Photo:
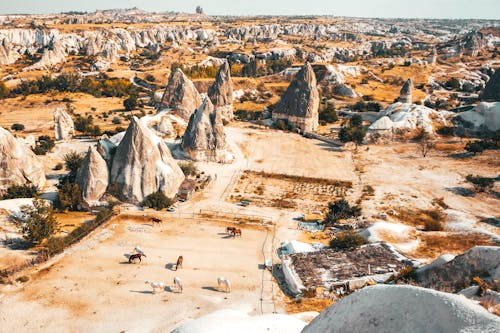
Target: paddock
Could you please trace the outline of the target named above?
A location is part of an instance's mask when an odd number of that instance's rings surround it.
[[[229,307],[257,314],[260,307],[261,278],[262,274],[259,264],[263,262],[261,250],[267,231],[262,228],[238,225],[245,235],[236,242],[226,232],[227,224],[187,219],[165,219],[161,228],[139,218],[134,221],[128,217],[118,217],[96,231],[92,236],[68,250],[68,254],[52,260],[48,264],[29,274],[30,281],[23,286],[2,291],[0,298],[0,318],[2,330],[28,332],[44,330],[58,332],[63,331],[88,332],[109,331],[118,332],[169,331],[185,321],[213,311]],[[128,257],[137,244],[148,255],[135,265],[128,264]],[[231,293],[219,292],[216,279],[221,276],[229,278],[232,286]],[[152,293],[152,288],[145,281],[164,282],[166,292]],[[178,293],[173,281],[175,275],[182,279],[183,293]],[[180,253],[184,258],[183,268],[175,272],[175,264]],[[1,318],[10,318],[6,322]]]

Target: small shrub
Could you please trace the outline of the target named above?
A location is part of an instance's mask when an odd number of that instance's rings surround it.
[[[467,174],[466,179],[467,181],[473,184],[474,187],[477,192],[484,192],[489,189],[493,188],[496,178],[491,178],[478,176],[468,175]]]
[[[24,125],[19,123],[16,123],[12,125],[11,128],[14,131],[21,131],[25,129],[25,126]]]
[[[121,124],[122,122],[120,118],[119,117],[115,117],[112,119],[112,123],[115,124]]]
[[[2,200],[21,198],[33,198],[37,196],[38,194],[38,188],[34,185],[28,185],[24,184],[26,185],[13,185],[8,188],[6,193],[2,196]]]
[[[29,281],[29,277],[27,276],[21,276],[17,278],[16,277],[16,282],[25,283]]]
[[[166,196],[163,192],[159,191],[158,191],[149,195],[144,199],[143,204],[145,206],[150,208],[154,208],[156,210],[162,210],[162,209],[170,207],[172,205],[173,201],[167,197]]]
[[[62,170],[64,166],[63,163],[59,163],[55,165],[53,169],[54,170],[59,171],[57,170]]]
[[[334,238],[330,242],[330,247],[336,249],[356,249],[362,245],[367,244],[367,241],[361,236],[353,232],[341,232],[336,234]]]
[[[194,162],[181,162],[183,163],[179,163],[179,166],[183,172],[185,176],[195,176],[198,172],[198,170]]]
[[[71,151],[63,156],[63,158],[65,162],[66,169],[71,173],[75,175],[77,171],[81,166],[85,158],[83,154],[78,153],[75,151]]]
[[[337,223],[340,219],[347,219],[352,217],[356,217],[361,215],[361,208],[358,206],[350,206],[349,202],[344,199],[341,199],[334,202],[330,202],[328,205],[329,210],[326,216],[325,221],[326,223],[333,224]]]
[[[444,229],[440,220],[436,219],[432,218],[434,219],[431,219],[424,221],[424,230],[427,231],[441,231]]]

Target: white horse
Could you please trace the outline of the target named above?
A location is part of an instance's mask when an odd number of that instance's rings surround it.
[[[154,282],[146,281],[145,283],[150,285],[152,287],[153,291],[153,293],[156,293],[156,289],[164,290],[165,286],[163,282]]]
[[[229,279],[224,277],[218,277],[217,279],[218,285],[218,289],[221,290],[221,285],[224,285],[224,290],[229,293],[231,292],[231,285]]]
[[[142,249],[138,246],[137,245],[134,249],[135,252],[137,253],[145,256],[145,255]]]
[[[178,289],[181,294],[183,290],[183,287],[181,279],[178,277],[174,277],[174,281],[173,279],[174,284]]]

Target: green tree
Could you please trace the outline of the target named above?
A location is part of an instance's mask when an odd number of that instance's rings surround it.
[[[133,95],[129,96],[126,100],[124,100],[123,104],[126,111],[130,111],[134,110],[137,106],[137,96]]]
[[[326,214],[325,221],[328,224],[333,224],[337,223],[340,219],[347,219],[352,217],[356,217],[361,215],[361,208],[358,206],[350,206],[349,202],[345,199],[341,199],[329,203],[328,206],[329,212]]]
[[[19,123],[16,123],[11,126],[11,128],[12,130],[17,131],[21,131],[25,129],[25,126],[24,125]]]
[[[84,159],[84,155],[75,151],[71,151],[63,156],[65,163],[66,168],[71,174],[76,175],[77,170],[80,168],[83,163]]]
[[[20,230],[25,240],[32,244],[38,244],[45,239],[57,232],[57,221],[54,215],[54,211],[50,205],[43,199],[35,198],[33,201],[33,206],[29,205],[22,206],[21,209]]]
[[[82,191],[79,185],[71,180],[69,176],[61,181],[58,186],[58,195],[55,204],[56,208],[62,211],[66,210],[75,211],[82,209],[83,199],[82,195]]]
[[[173,203],[172,200],[167,197],[163,192],[159,191],[158,191],[149,195],[144,199],[143,204],[145,206],[150,208],[154,208],[155,210],[159,210],[170,207]]]

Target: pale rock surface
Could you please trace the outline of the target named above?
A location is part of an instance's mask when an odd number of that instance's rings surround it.
[[[0,126],[0,189],[5,189],[12,185],[31,184],[36,185],[41,191],[46,181],[43,164],[27,145],[18,140],[8,131]]]
[[[214,83],[208,88],[208,95],[215,108],[221,112],[222,119],[225,119],[226,121],[230,121],[234,119],[233,108],[233,84],[231,79],[229,62],[225,61],[219,69],[216,76]]]
[[[104,158],[99,153],[96,147],[90,147],[82,164],[77,173],[76,180],[82,191],[83,199],[87,207],[96,206],[101,198],[105,193],[109,183],[109,172],[107,164]]]
[[[3,40],[0,44],[0,65],[9,65],[14,63],[20,58],[20,54],[16,51],[12,49],[8,40],[7,39],[3,39]]]
[[[278,103],[272,114],[272,119],[275,121],[281,119],[285,119],[290,124],[305,132],[312,132],[317,130],[318,124],[319,93],[317,87],[316,77],[310,64],[306,63],[297,74]]]
[[[482,127],[486,127],[489,131],[498,131],[500,128],[500,102],[481,102],[470,111],[463,112],[456,115],[455,119],[460,123],[460,119],[471,123],[473,127],[469,130],[476,131],[480,131]]]
[[[175,130],[171,120],[169,117],[162,117],[159,123],[156,127],[157,131],[169,138],[174,138],[177,136],[177,132]]]
[[[307,323],[290,315],[276,314],[270,314],[254,316],[250,316],[243,312],[235,310],[225,309],[227,310],[220,310],[193,320],[173,330],[172,333],[232,333],[236,332],[241,333],[299,333]]]
[[[201,96],[194,85],[192,81],[187,78],[181,69],[176,69],[170,76],[160,103],[165,105],[182,118],[187,121],[195,110],[201,105],[202,101]]]
[[[129,203],[137,204],[143,201],[145,197],[157,191],[161,191],[168,197],[173,198],[177,193],[179,188],[185,177],[182,171],[173,158],[170,151],[164,142],[158,137],[136,117],[133,118],[123,138],[117,148],[113,159],[110,177],[110,183],[118,183],[121,187],[121,193]]]
[[[54,123],[55,139],[58,141],[65,140],[69,138],[74,134],[74,123],[70,115],[63,110],[65,109],[57,108],[54,112],[53,117],[54,115]]]
[[[219,109],[215,109],[209,98],[205,98],[202,105],[192,114],[182,140],[182,148],[194,161],[208,161],[224,163],[230,162],[231,156],[227,150],[228,146],[226,142],[226,136],[224,131],[224,127],[222,123],[221,112]]]
[[[450,294],[413,286],[401,285],[376,285],[370,287],[366,287],[338,301],[325,310],[308,325],[304,329],[301,333],[360,332],[382,332],[391,333],[402,332],[411,333],[434,332],[490,333],[497,332],[500,325],[500,319],[489,313],[480,306],[462,296]]]

